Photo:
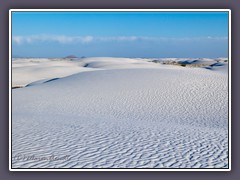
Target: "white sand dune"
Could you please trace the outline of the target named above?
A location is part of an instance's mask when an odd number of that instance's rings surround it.
[[[14,59],[12,65],[12,87],[21,86],[25,86],[33,82],[40,80],[46,80],[54,78],[59,78],[74,74],[80,72],[106,69],[135,68],[155,68],[160,66],[157,66],[151,62],[143,61],[139,61],[138,59],[122,58],[100,57],[93,58],[78,58],[70,59],[48,59],[44,58],[40,59],[31,59],[33,58],[25,59]]]
[[[43,61],[34,59],[30,60],[13,60],[13,83],[24,86],[30,83],[28,87],[13,89],[12,96],[12,168],[228,168],[228,86],[227,65],[220,66],[215,70],[200,68],[188,68],[154,63],[147,59],[109,58],[84,58],[72,61],[68,60],[51,60],[47,59]],[[60,157],[68,156],[68,159],[54,161],[47,159],[36,159],[53,156]],[[36,157],[31,159],[16,157],[29,157],[30,155]]]

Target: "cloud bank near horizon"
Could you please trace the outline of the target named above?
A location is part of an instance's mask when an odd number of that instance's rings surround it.
[[[34,43],[51,42],[55,42],[61,44],[72,44],[77,43],[86,44],[96,42],[137,42],[135,41],[144,42],[192,42],[197,41],[195,42],[206,41],[227,41],[229,37],[214,37],[210,36],[204,37],[187,37],[181,38],[163,37],[159,37],[139,36],[107,36],[103,37],[87,36],[75,36],[55,35],[32,35],[28,36],[13,36],[12,38],[12,42],[17,45],[30,44]]]

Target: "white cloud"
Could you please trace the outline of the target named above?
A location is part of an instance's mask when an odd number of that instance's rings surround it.
[[[20,36],[14,36],[12,39],[12,41],[16,43],[17,44],[21,44],[23,42],[23,38]]]
[[[12,39],[13,43],[20,45],[21,44],[27,43],[29,44],[37,42],[56,42],[62,44],[82,43],[84,44],[94,42],[127,42],[140,41],[161,42],[177,42],[181,41],[185,42],[190,41],[197,41],[210,40],[214,41],[223,40],[228,40],[228,37],[213,37],[209,36],[205,37],[194,37],[178,38],[160,37],[156,37],[138,36],[140,37],[134,36],[121,36],[103,37],[83,36],[74,36],[54,35],[33,35],[29,36],[13,36]]]
[[[29,43],[40,42],[57,42],[62,44],[75,43],[89,43],[95,39],[91,36],[67,36],[59,35],[61,36],[55,35],[33,35],[29,36],[13,36],[12,41],[17,44]]]

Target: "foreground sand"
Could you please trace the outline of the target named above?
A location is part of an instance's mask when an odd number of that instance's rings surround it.
[[[19,76],[12,81],[16,85],[28,87],[13,89],[12,95],[13,101],[12,108],[12,162],[13,168],[228,168],[228,79],[226,63],[211,69],[207,68],[190,68],[153,63],[145,59],[109,58],[86,58],[74,60],[30,60],[16,60],[13,64],[13,72]],[[51,156],[60,157],[68,156],[68,158],[58,160],[46,159]],[[32,156],[36,158],[25,158]]]

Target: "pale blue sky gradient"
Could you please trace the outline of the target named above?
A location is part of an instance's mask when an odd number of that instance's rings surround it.
[[[100,56],[133,57],[208,57],[212,58],[217,57],[227,57],[228,53],[228,12],[13,12],[12,17],[12,41],[13,47],[12,51],[13,57],[63,57],[72,54],[78,56]]]

